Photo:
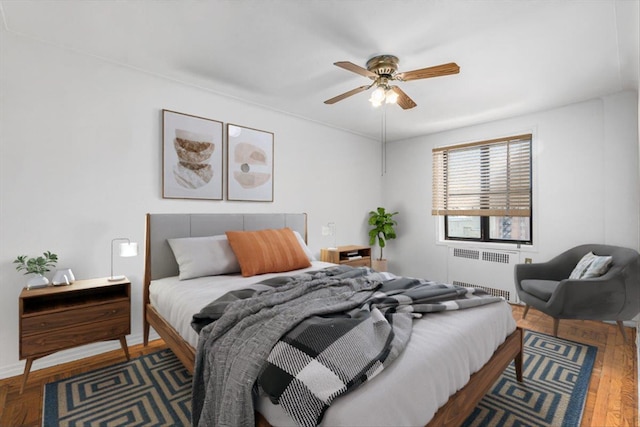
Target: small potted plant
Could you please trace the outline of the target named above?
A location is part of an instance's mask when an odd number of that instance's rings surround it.
[[[58,260],[57,255],[49,251],[45,251],[42,256],[29,258],[25,255],[18,256],[12,263],[17,264],[16,269],[18,271],[25,270],[25,275],[30,274],[36,274],[27,283],[27,288],[44,286],[48,285],[49,281],[43,274],[51,270],[49,269],[55,266]]]
[[[399,212],[387,213],[384,207],[378,207],[376,211],[369,211],[369,225],[373,227],[369,232],[369,244],[373,245],[377,243],[380,248],[380,257],[372,260],[372,268],[377,271],[387,271],[387,261],[383,256],[383,249],[386,245],[386,240],[392,239],[396,238],[396,233],[394,227],[398,224],[392,217]]]

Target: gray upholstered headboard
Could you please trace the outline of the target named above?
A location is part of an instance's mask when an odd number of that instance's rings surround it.
[[[306,242],[307,238],[307,217],[305,213],[281,214],[262,213],[260,214],[147,214],[145,260],[145,283],[148,284],[152,280],[178,275],[178,266],[172,251],[167,241],[168,238],[197,237],[219,235],[231,230],[248,230],[273,229],[287,227],[299,232]]]

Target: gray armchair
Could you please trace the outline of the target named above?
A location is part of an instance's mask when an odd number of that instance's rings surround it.
[[[588,244],[570,249],[545,263],[519,264],[515,266],[515,284],[520,299],[526,304],[523,315],[524,319],[531,306],[554,318],[553,332],[556,337],[560,319],[604,320],[616,321],[626,341],[626,336],[622,322],[633,318],[640,313],[640,254],[632,249],[608,245]],[[599,256],[612,256],[612,263],[608,271],[602,276],[593,278],[570,280],[571,272],[584,255],[591,252]]]

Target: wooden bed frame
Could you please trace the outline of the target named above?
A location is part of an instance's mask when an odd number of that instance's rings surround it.
[[[460,425],[469,416],[478,403],[514,359],[517,380],[522,382],[523,342],[523,332],[522,328],[517,328],[497,349],[489,361],[477,372],[471,375],[469,382],[461,389],[453,395],[449,399],[436,413],[427,427]],[[143,331],[144,345],[148,346],[150,326],[156,331],[183,364],[189,372],[193,373],[195,360],[195,349],[186,341],[177,332],[156,310],[150,303],[149,294],[149,286],[152,280],[151,267],[151,214],[147,214],[146,223],[145,252],[145,265],[143,299]],[[268,421],[260,414],[256,412],[256,427],[270,427]],[[304,218],[304,234],[301,233],[306,242],[306,214]],[[198,215],[234,215],[232,214],[194,214]],[[247,214],[251,215],[272,215],[270,214]],[[167,215],[184,215],[182,214],[163,214]]]

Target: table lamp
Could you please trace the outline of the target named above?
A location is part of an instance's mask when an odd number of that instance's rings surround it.
[[[113,271],[113,263],[114,243],[117,241],[126,241],[126,243],[121,243],[120,248],[119,257],[133,257],[138,255],[138,243],[132,242],[127,238],[116,238],[112,239],[111,246],[111,274],[108,280],[111,281],[117,281],[122,280],[126,277],[123,275],[114,276]]]

